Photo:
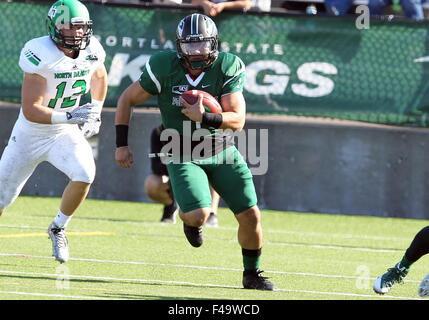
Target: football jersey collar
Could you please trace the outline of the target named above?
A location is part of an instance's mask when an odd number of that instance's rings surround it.
[[[186,77],[189,83],[190,84],[194,87],[196,87],[200,82],[203,77],[204,77],[205,73],[204,71],[194,80],[187,72]]]

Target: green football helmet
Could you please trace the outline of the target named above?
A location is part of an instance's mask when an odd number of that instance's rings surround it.
[[[60,47],[75,50],[84,50],[89,44],[92,33],[92,20],[91,20],[86,6],[77,0],[59,0],[52,5],[48,13],[46,20],[47,31],[52,40]],[[69,29],[73,26],[84,26],[84,36],[65,36],[62,32],[63,29]]]

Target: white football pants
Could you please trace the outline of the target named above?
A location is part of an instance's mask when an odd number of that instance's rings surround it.
[[[68,124],[58,125],[45,125],[37,124],[27,121],[21,112],[19,117],[13,129],[7,145],[3,152],[0,162],[0,211],[9,206],[18,196],[26,182],[40,163],[46,161],[50,163],[69,177],[70,181],[78,181],[88,183],[92,183],[95,176],[95,164],[91,147],[77,126]],[[46,177],[46,182],[49,183],[49,177]]]

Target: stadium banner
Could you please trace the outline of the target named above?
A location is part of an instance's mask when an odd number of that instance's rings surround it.
[[[428,22],[370,19],[369,29],[358,29],[354,17],[334,17],[256,14],[241,14],[225,12],[214,18],[219,30],[220,50],[237,54],[246,64],[246,79],[244,89],[248,112],[336,118],[395,125],[425,127],[429,126],[429,51]],[[106,105],[115,106],[121,92],[130,84],[138,79],[144,64],[155,51],[166,49],[175,49],[175,31],[179,20],[191,12],[184,9],[144,8],[106,5],[87,3],[94,25],[94,33],[107,51],[106,65],[109,78],[109,87]],[[19,53],[25,42],[35,37],[47,35],[45,21],[50,4],[42,3],[0,2],[0,10],[6,18],[1,20],[0,42],[2,47],[0,58],[0,100],[20,101],[22,73],[18,65]],[[143,106],[156,106],[157,100],[153,98]]]

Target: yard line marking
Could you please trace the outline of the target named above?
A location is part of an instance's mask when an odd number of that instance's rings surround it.
[[[154,279],[141,279],[125,278],[103,277],[98,276],[76,275],[67,275],[68,278],[77,278],[95,280],[123,281],[130,282],[136,282],[147,283],[154,282],[167,284],[180,285],[186,285],[200,287],[210,287],[225,288],[244,289],[239,286],[211,284],[195,283],[183,281],[173,281]],[[350,293],[334,292],[313,291],[305,290],[279,289],[277,291],[289,292],[302,293],[306,293],[322,295],[332,295],[354,297],[365,297],[375,299],[385,299],[426,300],[421,298],[404,297],[396,296],[385,296]],[[0,273],[13,274],[20,274],[37,276],[58,277],[64,278],[64,274],[56,274],[38,273],[0,270]]]
[[[21,233],[19,234],[6,234],[0,235],[0,238],[17,238],[34,237],[38,237],[43,236],[43,237],[47,236],[47,233]],[[83,236],[104,235],[114,235],[117,233],[113,232],[101,232],[97,231],[91,232],[87,232],[69,231],[68,233],[67,231],[67,236],[79,235]]]
[[[361,247],[346,245],[325,244],[303,243],[280,242],[276,242],[267,240],[264,242],[267,244],[273,245],[290,246],[295,246],[299,247],[301,246],[313,248],[328,249],[352,250],[353,250],[369,252],[380,252],[384,253],[395,252],[403,250],[404,249],[384,248],[379,248]]]
[[[342,296],[359,297],[377,298],[378,300],[379,298],[386,299],[397,299],[404,300],[402,299],[409,300],[427,300],[423,298],[404,297],[398,296],[374,295],[358,294],[350,293],[330,292],[317,291],[301,290],[297,290],[279,289],[279,291],[295,292],[300,293],[306,293],[324,295],[338,295]]]
[[[323,244],[311,243],[302,243],[284,242],[264,240],[266,244],[274,245],[287,246],[300,246],[314,248],[326,249],[349,250],[354,250],[368,252],[374,252],[387,253],[401,251],[405,249],[401,248],[380,248],[360,247],[348,245]],[[235,242],[236,240],[223,239],[217,238],[212,238],[209,240],[226,241]],[[68,233],[73,234],[73,232],[89,233],[89,231],[87,232],[79,230],[69,229]],[[138,235],[147,236],[153,236],[153,234],[138,233]],[[0,227],[9,227],[15,228],[15,226],[0,225]],[[165,237],[165,234],[156,234],[156,236]],[[9,238],[6,234],[5,236],[0,235],[0,238],[4,237],[5,238]],[[128,233],[120,233],[124,235]],[[41,229],[40,227],[36,229]],[[178,238],[182,237],[176,236]]]
[[[350,239],[354,238],[358,239],[375,240],[398,241],[407,241],[410,239],[407,237],[396,237],[392,236],[388,237],[382,236],[375,236],[345,233],[345,234],[334,233],[312,232],[306,232],[285,230],[275,229],[268,229],[264,229],[264,233],[275,233],[295,235],[306,236],[310,236],[338,238],[343,238]],[[114,221],[124,223],[148,225],[152,226],[157,225],[164,227],[166,225],[159,222],[138,221],[134,221],[124,220],[122,221]],[[42,229],[46,229],[46,227],[38,227],[14,225],[0,224],[0,227],[19,228]],[[219,230],[236,231],[238,227],[232,227],[220,226],[215,229]],[[97,221],[104,221],[107,219],[91,219]],[[74,220],[81,219],[86,219],[79,217],[74,217]],[[31,216],[34,217],[39,217],[37,216]]]
[[[96,259],[84,258],[70,258],[69,261],[81,261],[88,262],[105,263],[120,264],[141,265],[161,267],[186,268],[204,270],[231,271],[242,272],[242,269],[221,267],[200,266],[196,265],[168,264],[164,263],[144,262],[125,261],[109,260]],[[347,275],[332,275],[311,273],[299,272],[278,271],[270,270],[265,270],[266,273],[279,274],[291,275],[298,276],[307,276],[327,278],[359,279],[366,280],[375,280],[376,277],[349,276]],[[23,254],[16,254],[0,253],[0,256],[8,256],[29,258],[50,259],[55,259],[50,256],[34,256]],[[416,280],[404,280],[404,282],[413,283],[419,283],[422,281]]]
[[[33,292],[29,293],[29,292],[9,291],[0,291],[0,294],[14,294],[18,295],[37,296],[47,297],[60,298],[66,298],[77,299],[82,300],[80,299],[107,300],[124,300],[122,299],[113,299],[100,297],[84,296],[79,296],[67,295],[57,294],[39,293]]]

